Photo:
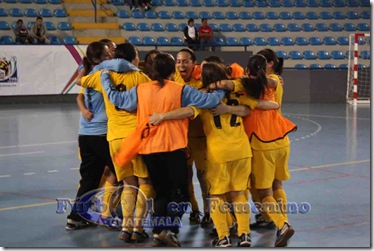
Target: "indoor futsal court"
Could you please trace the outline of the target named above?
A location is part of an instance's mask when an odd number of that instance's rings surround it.
[[[74,198],[79,180],[79,161],[77,157],[77,136],[79,112],[75,104],[50,104],[31,104],[1,105],[0,114],[0,212],[1,226],[0,245],[4,247],[53,247],[104,248],[151,247],[151,241],[140,244],[128,244],[118,239],[118,232],[106,230],[102,227],[89,228],[73,231],[65,231],[66,214],[56,214],[57,198]],[[299,130],[289,135],[291,142],[291,156],[289,162],[291,179],[284,183],[289,202],[309,203],[310,211],[304,214],[298,213],[289,215],[289,219],[295,230],[293,238],[289,240],[288,247],[371,247],[371,207],[370,130],[370,108],[366,106],[358,106],[356,112],[352,106],[344,104],[313,104],[285,103],[282,108],[285,116],[297,124]],[[183,217],[183,226],[178,237],[183,247],[211,247],[210,230],[203,229],[197,225],[189,226],[188,215]],[[251,231],[253,248],[274,246],[275,230]],[[196,177],[194,177],[195,191],[202,208],[202,200]],[[150,234],[152,230],[145,229]]]

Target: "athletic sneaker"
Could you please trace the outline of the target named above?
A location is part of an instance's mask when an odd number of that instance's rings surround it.
[[[212,247],[230,247],[232,246],[230,237],[229,236],[225,236],[225,237],[221,239],[217,238],[212,242]]]
[[[159,239],[159,235],[157,234],[153,234],[153,241],[152,246],[155,247],[166,247],[166,245],[163,241]]]
[[[235,221],[231,227],[229,227],[230,232],[230,236],[235,236],[237,232],[236,229],[237,225]],[[209,235],[213,237],[218,237],[218,234],[216,228],[214,227]]]
[[[250,234],[244,233],[239,237],[238,246],[241,247],[250,247],[251,245],[251,239]]]
[[[181,244],[179,242],[176,234],[169,230],[164,230],[158,235],[158,239],[165,244],[166,244],[167,247],[181,247]]]
[[[131,237],[131,241],[137,242],[138,243],[143,242],[149,238],[149,236],[143,229],[143,232],[139,232],[135,231],[133,232]]]
[[[209,213],[205,213],[205,214],[201,220],[201,227],[204,228],[209,228],[214,226],[214,224],[212,220],[212,218],[211,218]]]
[[[261,214],[256,214],[255,217],[256,222],[251,224],[250,225],[250,229],[274,229],[276,227],[273,221],[269,221],[265,220]]]
[[[189,220],[191,225],[195,225],[200,224],[200,216],[202,216],[202,213],[199,211],[193,211],[190,215],[190,216]]]
[[[292,237],[294,233],[294,229],[287,223],[286,222],[282,228],[283,229],[278,230],[277,233],[277,238],[275,243],[275,247],[283,247],[287,246],[287,241]]]
[[[94,225],[94,224],[84,220],[77,221],[69,218],[67,220],[67,225],[66,223],[65,229],[70,231],[73,230],[81,229],[89,227]]]
[[[131,242],[132,233],[129,232],[125,230],[122,230],[119,235],[119,239],[124,241],[127,242]]]

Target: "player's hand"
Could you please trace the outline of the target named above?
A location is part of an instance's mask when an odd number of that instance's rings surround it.
[[[83,111],[82,114],[85,119],[85,120],[90,121],[91,121],[93,117],[93,113],[89,110],[87,109]]]
[[[161,121],[162,123],[164,119],[164,115],[160,113],[156,113],[152,114],[149,118],[149,122],[153,125],[157,125],[161,123]]]
[[[109,73],[109,70],[107,69],[103,69],[101,73],[101,74],[105,73]]]
[[[220,104],[215,107],[216,108],[211,109],[211,111],[213,115],[213,116],[217,116],[221,114],[225,114],[229,113],[229,106],[224,103],[221,101],[220,100]]]

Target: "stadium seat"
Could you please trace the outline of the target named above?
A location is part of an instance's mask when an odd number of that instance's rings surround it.
[[[174,0],[164,0],[163,3],[164,6],[172,7],[176,5],[175,4]]]
[[[217,11],[213,12],[212,16],[214,19],[218,19],[221,20],[225,19],[225,15],[221,12],[220,11]]]
[[[306,14],[306,18],[310,20],[315,20],[319,19],[318,14],[316,12],[310,11],[312,12],[307,12]]]
[[[47,1],[51,4],[61,4],[61,0],[49,0]]]
[[[219,30],[219,29],[218,25],[214,23],[211,23],[209,24],[210,26],[213,30],[213,32],[218,32]]]
[[[253,44],[251,39],[248,37],[243,37],[239,39],[240,43],[245,46],[248,46]]]
[[[210,12],[204,11],[203,11],[199,13],[199,16],[202,20],[202,18],[211,19],[212,18]]]
[[[256,6],[259,7],[268,7],[268,5],[266,1],[267,0],[257,0],[256,2]]]
[[[323,43],[319,37],[310,37],[309,40],[309,44],[314,45],[322,45]]]
[[[234,24],[232,27],[233,31],[238,32],[245,32],[246,30],[243,24]]]
[[[35,9],[28,8],[24,10],[24,15],[27,17],[37,17],[38,15]]]
[[[359,4],[357,0],[347,0],[346,2],[346,6],[351,7],[358,7],[359,5]]]
[[[327,69],[337,69],[337,66],[335,64],[327,63],[329,64],[325,64],[324,68]]]
[[[12,24],[11,28],[14,29],[17,27],[17,23],[15,20]],[[34,21],[33,23],[35,23]],[[31,28],[31,27],[30,26],[30,28]]]
[[[357,26],[357,30],[362,31],[370,31],[370,26],[366,23],[359,23]]]
[[[46,28],[48,31],[52,30],[56,30],[56,28],[53,23],[49,21],[45,21],[44,23]]]
[[[349,45],[349,41],[348,37],[338,37],[337,39],[337,43],[340,45]]]
[[[219,31],[226,32],[231,32],[232,30],[232,28],[230,24],[224,23],[222,24],[220,24],[219,27]]]
[[[0,8],[0,17],[3,17],[8,16],[6,10],[4,8]]]
[[[298,24],[294,23],[289,23],[287,26],[288,31],[295,32],[299,32],[300,30],[300,28]]]
[[[360,6],[363,7],[370,7],[370,0],[360,0]]]
[[[352,23],[345,23],[343,26],[344,30],[347,31],[356,31],[356,28],[354,24]]]
[[[8,3],[13,4],[17,3],[17,0],[4,0],[5,3]]]
[[[45,0],[34,0],[34,3],[39,4],[43,4],[43,5],[47,4],[47,1]]]
[[[272,12],[267,12],[266,14],[266,18],[272,20],[278,19],[278,14],[276,12],[270,11]]]
[[[317,0],[307,0],[307,6],[310,7],[319,7],[319,1]]]
[[[226,44],[230,46],[235,46],[240,45],[240,44],[237,38],[233,37],[227,37],[226,40]]]
[[[156,45],[156,43],[154,39],[154,38],[148,36],[144,36],[146,37],[143,37],[142,42],[142,44],[148,46],[152,46]]]
[[[305,46],[309,44],[307,39],[304,37],[299,37],[295,38],[295,43],[299,46]]]
[[[138,19],[142,19],[144,18],[143,14],[140,10],[136,10],[131,12],[131,17]]]
[[[182,23],[180,25],[179,23],[178,29],[181,31],[185,30],[184,29],[187,25],[188,24]]]
[[[370,11],[363,11],[361,14],[361,18],[366,19],[370,19],[371,18],[371,14]]]
[[[359,19],[359,16],[357,12],[355,11],[349,11],[346,13],[346,17],[349,19]]]
[[[280,0],[270,0],[269,5],[271,7],[277,7],[275,8],[280,7],[281,7]]]
[[[15,43],[13,40],[13,38],[9,36],[2,36],[0,40],[0,44],[6,45],[10,45]]]
[[[254,7],[255,5],[254,6],[254,1],[249,0],[245,0],[244,2],[243,0],[243,7]]]
[[[120,18],[129,18],[129,13],[125,10],[120,10],[117,12],[117,16]]]
[[[177,28],[176,24],[172,23],[167,23],[165,26],[165,30],[169,32],[177,32],[178,30],[178,26]]]
[[[308,23],[303,23],[305,24],[302,24],[301,28],[303,31],[310,32],[314,31],[314,28],[312,24]]]
[[[292,15],[293,19],[300,20],[306,19],[305,18],[305,16],[303,12],[294,12]]]
[[[351,58],[353,58],[353,51],[349,52],[350,51],[346,51],[345,55],[348,60],[351,55]]]
[[[316,30],[320,32],[324,32],[328,31],[328,28],[326,24],[324,23],[317,23],[316,26]]]
[[[220,37],[214,37],[213,40],[214,38],[214,43],[219,46],[223,46],[226,45],[224,39]]]
[[[229,0],[229,5],[232,7],[241,7],[242,5],[241,1],[237,0]]]
[[[285,7],[293,7],[294,6],[293,1],[294,0],[283,0],[282,2],[282,6]]]
[[[348,69],[348,64],[340,64],[339,67],[339,69]]]
[[[226,12],[226,19],[233,20],[239,19],[239,17],[237,13],[235,12],[230,11]]]
[[[170,45],[170,43],[168,39],[169,38],[163,37],[158,37],[157,40],[157,45],[164,46]]]
[[[289,58],[291,58],[293,60],[299,60],[303,59],[303,58],[300,52],[298,51],[290,51],[289,54]]]
[[[332,19],[332,16],[330,12],[329,12],[324,11],[320,12],[320,18],[324,20],[327,20]]]
[[[66,12],[62,9],[55,9],[53,14],[54,14],[55,17],[62,17],[60,18],[64,17],[68,17],[67,16]]]
[[[338,23],[331,23],[329,28],[330,28],[331,31],[337,32],[342,31],[342,28],[340,24]]]
[[[333,19],[335,19],[341,20],[345,19],[345,16],[343,12],[339,11],[335,11],[335,13],[334,11],[332,15]]]
[[[343,0],[333,0],[333,6],[336,7],[345,7],[345,1]]]
[[[279,18],[283,20],[288,20],[292,19],[292,17],[290,13],[288,12],[280,12],[279,14]]]
[[[134,23],[127,22],[129,23],[124,23],[123,25],[123,29],[127,31],[136,31],[136,28]]]
[[[61,30],[72,30],[72,29],[71,25],[67,22],[59,22],[58,24],[58,28]]]
[[[255,11],[257,12],[253,12],[252,17],[257,20],[261,20],[265,19],[265,17],[263,13],[261,12]]]
[[[26,4],[31,4],[32,2],[32,0],[19,0],[19,3]]]
[[[276,51],[276,54],[278,58],[280,58],[287,59],[288,57],[285,51]]]
[[[337,43],[334,37],[324,37],[323,42],[325,45],[336,45]]]
[[[256,37],[254,40],[254,44],[257,46],[265,46],[267,45],[267,41],[262,37]]]
[[[148,23],[138,23],[137,28],[137,30],[142,31],[150,31],[150,27],[149,27]]]
[[[29,21],[27,25],[27,29],[29,29],[30,31],[31,27],[35,24],[35,21]]]
[[[139,37],[137,36],[132,36],[128,38],[128,40],[131,44],[139,46],[140,45],[142,45],[142,43]]]
[[[320,0],[320,6],[323,7],[332,7],[332,5],[331,0]]]
[[[250,23],[246,25],[246,27],[247,31],[252,32],[258,32],[259,30],[257,25],[253,23]]]
[[[185,19],[183,12],[179,11],[173,11],[172,14],[173,19]]]
[[[150,19],[157,19],[158,17],[156,12],[152,10],[149,10],[144,13],[145,18]]]
[[[322,66],[319,64],[315,63],[310,65],[310,69],[322,69]]]
[[[267,39],[268,45],[273,46],[279,46],[280,44],[280,42],[278,38],[274,37],[271,37]]]
[[[176,0],[176,5],[182,7],[188,7],[188,2],[185,0]]]
[[[276,25],[275,23],[273,27],[274,31],[279,32],[285,32],[287,30],[284,24],[278,23]]]
[[[281,40],[282,45],[289,46],[293,46],[295,44],[292,38],[290,37],[283,37]]]
[[[187,11],[185,14],[185,18],[190,19],[198,19],[198,14],[194,11]]]
[[[271,32],[272,30],[271,26],[269,25],[271,24],[264,23],[262,24],[260,24],[259,29],[260,27],[260,31],[265,32]]]
[[[160,6],[164,5],[162,1],[163,0],[151,0],[151,5],[154,6]]]
[[[307,66],[304,64],[296,64],[295,67],[295,69],[307,69]]]
[[[345,59],[345,57],[342,51],[335,50],[331,52],[331,55],[332,59],[341,60]]]
[[[201,0],[190,0],[190,6],[195,7],[201,7],[202,5],[200,1]]]
[[[364,45],[367,41],[368,40],[364,39],[364,37],[360,36],[358,39],[358,44],[360,45]]]
[[[53,16],[51,10],[44,8],[43,8],[39,10],[39,15],[43,17],[51,17]]]
[[[294,2],[294,6],[297,7],[306,7],[307,6],[305,1],[303,0],[295,0]]]
[[[309,50],[303,52],[303,57],[306,59],[311,60],[315,60],[316,58],[316,56],[314,52]]]
[[[157,32],[163,32],[164,30],[164,29],[161,23],[153,23],[151,26],[151,30]]]
[[[58,37],[56,36],[48,36],[48,38],[50,41],[52,45],[60,45],[61,43]]]
[[[358,64],[358,69],[363,69],[368,68],[363,64]]]
[[[228,7],[228,2],[225,0],[216,0],[216,6],[221,7]]]
[[[171,16],[169,12],[167,11],[159,11],[158,14],[159,18],[164,19],[171,19]]]
[[[21,17],[23,16],[22,11],[18,8],[12,8],[9,10],[9,14],[13,17]]]
[[[331,58],[330,54],[326,51],[322,50],[320,51],[318,51],[317,54],[318,59],[326,60]]]
[[[174,46],[179,46],[184,45],[184,43],[182,39],[178,37],[172,37],[170,41],[170,44]]]
[[[125,4],[124,0],[112,0],[111,3],[116,6],[121,6]]]
[[[215,3],[214,0],[203,0],[203,5],[206,7],[215,7]]]
[[[248,12],[240,12],[239,14],[239,18],[244,20],[248,20],[251,19],[250,13]]]
[[[75,38],[76,37],[70,36],[65,36],[63,39],[63,43],[69,45],[73,45],[77,44],[77,42]]]
[[[371,57],[371,52],[369,51],[361,51],[360,53],[360,57],[364,59],[370,59]]]

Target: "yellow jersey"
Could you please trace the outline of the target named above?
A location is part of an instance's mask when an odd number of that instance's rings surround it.
[[[281,109],[283,94],[283,87],[281,83],[278,75],[274,74],[269,74],[267,77],[277,80],[277,86],[275,90],[275,102],[277,102],[279,104],[280,108],[278,110],[279,114],[282,115]]]
[[[90,75],[88,75],[82,78],[81,83],[82,87],[87,88],[92,88],[97,91],[103,94],[104,101],[106,109],[108,120],[108,127],[107,140],[110,141],[126,137],[133,131],[134,131],[137,125],[137,111],[130,112],[125,110],[119,109],[110,102],[106,93],[102,86],[100,78],[101,70]],[[133,71],[133,72],[122,73],[112,72],[110,74],[112,82],[118,90],[123,91],[127,91],[136,86],[140,84],[150,82],[150,78],[142,72]]]

